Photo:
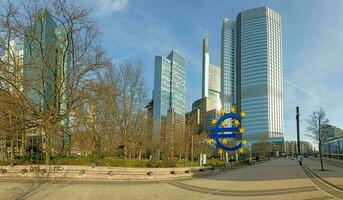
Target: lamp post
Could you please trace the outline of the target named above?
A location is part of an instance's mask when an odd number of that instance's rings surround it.
[[[298,147],[297,151],[297,155],[300,156],[300,137],[299,122],[300,115],[299,111],[299,107],[297,105],[296,110],[296,116],[297,132],[297,149]]]
[[[200,166],[203,166],[204,161],[203,163],[203,157],[202,148],[204,143],[206,143],[206,141],[203,137],[199,143],[200,143],[200,160],[199,160],[200,162]]]

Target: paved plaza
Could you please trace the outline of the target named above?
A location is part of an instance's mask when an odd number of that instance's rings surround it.
[[[71,181],[61,181],[57,182],[51,181],[46,182],[28,181],[0,181],[0,199],[19,199],[42,200],[59,200],[84,199],[95,200],[118,199],[142,200],[159,199],[178,199],[182,200],[217,199],[284,199],[286,200],[295,199],[299,200],[310,199],[320,200],[325,199],[339,199],[342,193],[337,192],[338,196],[334,196],[316,185],[298,164],[296,160],[293,160],[280,158],[280,159],[264,162],[260,164],[232,170],[216,175],[178,180],[142,182],[91,182],[83,183]],[[343,187],[343,169],[332,165],[326,165],[330,174],[325,177],[332,181],[339,187]],[[310,167],[313,171],[320,167],[316,159],[305,159],[305,164]]]

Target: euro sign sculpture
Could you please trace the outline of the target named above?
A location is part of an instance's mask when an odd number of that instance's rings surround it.
[[[237,139],[237,134],[243,134],[245,130],[241,125],[242,119],[246,117],[246,113],[242,112],[240,114],[236,113],[236,107],[232,106],[229,113],[226,113],[224,108],[221,111],[221,115],[218,120],[214,119],[211,122],[213,126],[210,130],[211,134],[209,134],[208,144],[215,144],[219,150],[218,151],[219,155],[223,153],[223,150],[228,151],[239,151],[239,153],[244,153],[243,145],[244,145],[248,144],[246,140],[242,140],[237,143],[237,141],[236,140],[236,145],[232,146],[233,145],[230,146],[227,144],[229,140],[230,139],[234,140]],[[229,127],[227,122],[226,121],[227,119],[232,120],[232,126]]]

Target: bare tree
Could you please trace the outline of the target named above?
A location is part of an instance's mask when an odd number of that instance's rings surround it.
[[[324,142],[326,141],[327,137],[327,135],[326,128],[329,123],[329,119],[326,116],[325,112],[322,107],[318,110],[313,112],[306,121],[307,121],[307,125],[308,124],[306,128],[307,132],[305,135],[311,138],[318,143],[319,153],[321,166],[321,170],[325,170],[324,169],[322,158],[322,151],[321,147]]]
[[[118,115],[116,117],[116,124],[118,125],[118,129],[120,133],[120,140],[118,148],[122,149],[122,154],[124,158],[128,157],[130,148],[132,150],[132,145],[138,143],[140,144],[143,137],[147,137],[147,129],[145,120],[142,120],[146,114],[144,110],[147,103],[147,96],[146,87],[144,83],[143,78],[142,63],[138,62],[125,62],[127,63],[120,64],[118,70],[118,97],[116,107],[118,111]]]
[[[9,157],[7,156],[8,151],[7,147],[9,146],[10,157],[12,161],[17,155],[23,155],[25,147],[24,143],[25,139],[24,130],[24,122],[23,124],[24,115],[23,110],[20,99],[17,98],[1,90],[0,91],[0,149],[1,147],[0,156],[0,160],[5,160]]]
[[[265,159],[266,157],[266,155],[270,155],[273,149],[272,148],[272,144],[268,142],[268,134],[260,134],[258,137],[259,142],[255,144],[252,145],[252,152],[258,153],[261,156]]]
[[[98,71],[95,79],[87,82],[82,93],[85,100],[82,106],[81,106],[76,110],[74,124],[75,129],[74,131],[78,139],[75,141],[76,148],[82,151],[91,152],[97,154],[103,153],[108,147],[105,146],[106,140],[114,141],[112,142],[112,149],[115,144],[115,140],[116,126],[115,120],[117,113],[116,106],[117,96],[117,78],[116,71],[111,67]],[[79,142],[80,138],[87,139]]]
[[[77,142],[77,145],[87,147],[90,152],[97,153],[102,153],[119,154],[122,158],[131,157],[136,157],[141,158],[143,153],[149,148],[145,145],[149,143],[148,138],[147,115],[145,111],[145,106],[147,101],[147,97],[145,88],[145,84],[142,77],[142,66],[140,62],[133,62],[127,61],[109,68],[99,70],[96,75],[96,79],[88,81],[87,86],[82,93],[85,97],[84,106],[78,109],[75,118],[75,126],[84,128],[78,128],[78,136],[85,135],[90,136],[92,145],[81,144],[81,142]]]
[[[25,129],[42,135],[46,154],[46,163],[49,163],[51,152],[55,145],[62,147],[61,151],[68,149],[69,127],[70,117],[83,102],[83,97],[80,92],[86,86],[85,81],[90,78],[94,70],[111,64],[98,44],[97,38],[98,34],[96,24],[90,16],[90,11],[79,6],[72,1],[62,0],[55,0],[47,2],[35,1],[25,1],[19,9],[9,2],[1,7],[0,22],[0,43],[4,44],[11,40],[15,40],[20,45],[24,46],[24,63],[15,63],[8,60],[1,60],[1,64],[3,73],[0,73],[0,80],[11,86],[12,94],[21,99],[26,109],[25,114]],[[3,52],[10,52],[9,45],[1,45]],[[8,66],[24,73],[13,73]]]

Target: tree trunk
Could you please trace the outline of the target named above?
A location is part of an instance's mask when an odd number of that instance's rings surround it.
[[[323,163],[322,156],[321,144],[321,140],[319,140],[319,147],[318,145],[319,149],[319,153],[321,166],[321,170],[324,171]]]
[[[13,142],[14,144],[13,137],[11,137],[11,138],[10,146],[11,152],[11,160],[14,160],[14,145]]]
[[[194,143],[193,138],[193,134],[191,137],[191,162],[193,167],[194,155],[194,146],[193,141]]]
[[[139,160],[141,160],[142,150],[140,146],[139,149]]]
[[[51,149],[50,136],[51,136],[49,131],[50,131],[48,127],[43,126],[43,133],[44,141],[43,145],[45,142],[45,164],[48,165],[50,164]]]
[[[182,157],[181,153],[182,155],[181,149],[180,147],[179,154],[179,160],[182,160],[182,158],[181,155]]]
[[[46,143],[45,158],[45,164],[48,165],[50,164],[50,154],[51,154],[50,150],[50,146]]]

